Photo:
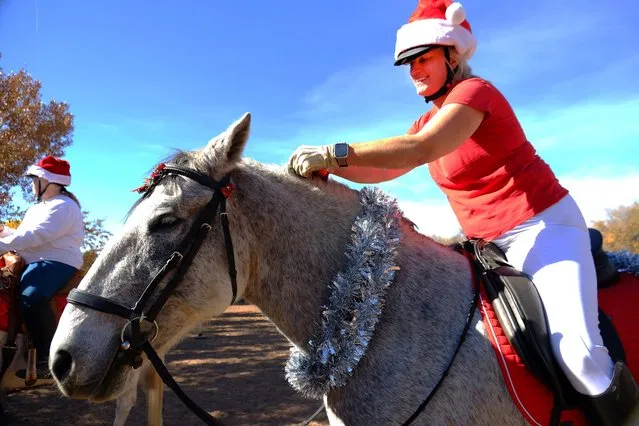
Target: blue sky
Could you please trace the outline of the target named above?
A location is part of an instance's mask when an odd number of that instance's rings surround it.
[[[284,164],[297,145],[369,140],[403,133],[428,107],[412,88],[406,69],[391,66],[396,30],[406,21],[417,1],[349,1],[325,0],[321,2],[277,1],[190,1],[181,3],[162,1],[72,1],[0,0],[0,63],[6,72],[24,68],[43,83],[43,98],[68,101],[75,116],[74,142],[65,155],[72,165],[73,189],[92,216],[106,218],[109,228],[116,231],[137,195],[131,193],[154,164],[176,148],[199,148],[247,110],[253,114],[252,135],[245,154],[263,162]],[[639,39],[634,22],[639,6],[634,0],[624,0],[611,7],[600,1],[561,2],[545,0],[534,2],[467,0],[463,3],[479,45],[471,63],[474,72],[494,83],[510,99],[532,143],[574,195],[589,220],[602,219],[605,209],[639,200],[639,78]],[[424,166],[396,180],[381,186],[397,197],[408,216],[427,234],[450,235],[458,229],[445,198],[431,180]]]

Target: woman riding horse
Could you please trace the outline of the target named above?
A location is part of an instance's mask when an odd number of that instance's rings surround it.
[[[586,223],[578,206],[547,164],[540,158],[526,136],[508,101],[490,82],[473,75],[467,62],[475,51],[476,41],[461,5],[447,0],[421,0],[408,22],[397,31],[394,65],[408,65],[418,95],[434,106],[416,121],[405,135],[361,143],[298,147],[289,160],[289,167],[299,175],[307,177],[318,171],[326,170],[348,180],[361,183],[378,183],[396,178],[426,163],[432,177],[447,196],[466,236],[491,241],[502,249],[513,266],[531,276],[544,303],[551,332],[551,346],[560,366],[575,389],[588,397],[605,424],[621,424],[637,406],[638,388],[628,368],[622,363],[613,364],[598,329],[597,282]]]
[[[15,251],[25,259],[26,267],[21,277],[20,292],[20,300],[23,318],[37,352],[37,361],[36,365],[38,377],[45,378],[50,376],[48,365],[49,348],[56,328],[56,321],[50,305],[51,298],[65,286],[82,265],[83,257],[80,249],[84,238],[84,226],[79,203],[74,195],[65,188],[71,183],[70,166],[68,162],[48,155],[35,165],[29,167],[26,173],[32,180],[32,189],[39,203],[28,209],[21,223],[16,230],[0,223],[0,252]]]

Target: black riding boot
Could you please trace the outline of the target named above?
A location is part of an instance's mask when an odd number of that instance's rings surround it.
[[[43,299],[29,306],[23,306],[23,316],[25,324],[36,349],[36,367],[38,378],[49,378],[51,377],[48,365],[48,359],[51,342],[56,330],[56,322],[49,300]]]
[[[595,397],[591,397],[591,403],[601,422],[605,426],[622,426],[639,425],[639,388],[627,366],[624,363],[618,362],[615,365],[613,380],[608,389],[602,394]]]

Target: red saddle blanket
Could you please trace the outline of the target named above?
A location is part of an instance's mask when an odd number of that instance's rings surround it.
[[[530,373],[526,368],[505,335],[482,286],[482,291],[480,295],[480,310],[486,326],[486,331],[497,357],[504,379],[513,401],[530,425],[548,425],[553,405],[553,394],[544,384]],[[637,304],[639,300],[639,278],[629,274],[622,273],[618,283],[610,287],[599,290],[598,294],[600,306],[610,318],[623,343],[626,354],[628,365],[635,378],[639,378],[639,311]],[[562,421],[573,421],[573,426],[586,426],[587,422],[583,414],[579,411],[563,412]]]
[[[10,303],[8,295],[0,292],[0,331],[7,331],[8,327],[9,317],[9,303]],[[61,314],[67,302],[66,300],[67,294],[59,294],[55,296],[54,295],[55,305],[57,308],[57,318]]]

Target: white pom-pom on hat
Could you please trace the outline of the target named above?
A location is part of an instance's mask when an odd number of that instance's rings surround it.
[[[466,19],[466,15],[464,7],[459,2],[454,2],[448,6],[445,13],[446,19],[456,25],[460,24]]]

